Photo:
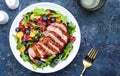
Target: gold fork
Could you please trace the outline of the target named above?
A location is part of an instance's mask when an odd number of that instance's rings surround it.
[[[88,54],[83,61],[83,63],[84,67],[82,72],[80,76],[83,76],[84,71],[85,73],[86,68],[91,67],[93,62],[95,59],[98,53],[98,51],[94,48],[92,48],[89,52]]]

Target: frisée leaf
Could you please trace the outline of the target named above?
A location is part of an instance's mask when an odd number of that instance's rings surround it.
[[[40,8],[35,8],[33,11],[34,14],[38,16],[41,15],[46,15],[50,12],[45,10],[46,9]]]
[[[71,37],[76,30],[75,29],[76,27],[71,21],[68,25],[68,32]]]

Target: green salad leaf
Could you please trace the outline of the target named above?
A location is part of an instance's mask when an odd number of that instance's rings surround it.
[[[23,17],[28,17],[28,19],[31,15],[32,13],[33,15],[33,12],[29,12],[25,14],[24,13]]]
[[[68,32],[71,37],[73,34],[76,30],[75,31],[76,26],[71,22],[69,23],[68,24]]]
[[[54,14],[58,13],[54,10],[48,9],[46,10],[51,12],[50,13]]]
[[[22,24],[22,25],[26,26],[28,21],[29,20],[23,19]]]
[[[61,17],[62,23],[66,24],[67,22],[67,16],[65,16],[61,15]]]
[[[48,64],[43,62],[42,62],[41,66],[37,66],[40,68],[44,69],[44,67],[48,66]]]
[[[56,56],[52,55],[48,57],[46,62],[45,63],[49,65],[49,63],[50,65],[52,61],[55,57]]]
[[[39,26],[34,23],[32,23],[33,28],[34,27],[36,27]]]
[[[24,54],[24,53],[23,51],[20,55],[24,62],[25,61],[30,61],[29,57],[27,56],[29,55]]]
[[[26,45],[27,48],[35,42],[30,41],[32,42],[28,42]]]
[[[56,12],[55,15],[54,13],[52,17],[56,17],[61,19],[62,23],[66,24],[67,22],[67,16],[65,16],[59,12]]]
[[[29,20],[30,20],[30,15],[34,12],[29,12],[25,14],[24,13],[23,18],[22,25],[26,26]]]
[[[40,66],[42,66],[46,64],[46,65],[50,65],[52,61],[55,57],[56,56],[52,55],[50,56],[45,60],[47,61]]]
[[[13,35],[14,38],[16,42],[20,39],[15,35]]]
[[[22,46],[22,42],[20,42],[22,41],[18,42],[16,48],[19,50]]]
[[[47,60],[48,61],[52,61],[55,57],[56,56],[52,55],[48,57]]]
[[[37,31],[37,35],[35,36],[41,37],[42,35],[42,31],[38,30]]]
[[[35,70],[39,68],[40,67],[35,64],[32,64],[33,69]]]
[[[51,12],[44,10],[46,9],[40,8],[36,8],[32,11],[35,15],[39,16],[42,15],[46,15],[50,13]]]
[[[52,61],[54,62],[51,62],[50,66],[53,67],[54,67],[59,63],[60,59],[57,59],[57,58]]]
[[[64,60],[66,60],[69,54],[73,48],[73,47],[72,43],[69,43],[64,50],[63,55],[61,59]]]
[[[39,66],[35,64],[32,64],[33,69],[37,70],[35,69],[40,68],[45,69],[43,68],[51,64],[52,60],[56,57],[52,55],[50,56],[46,59],[46,62],[41,62],[43,63]]]
[[[59,62],[59,61],[64,60],[66,60],[69,55],[69,54],[73,48],[72,43],[69,43],[64,50],[64,52],[57,57],[49,64],[51,67],[55,67]]]

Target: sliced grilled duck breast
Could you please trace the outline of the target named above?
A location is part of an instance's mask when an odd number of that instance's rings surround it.
[[[66,32],[64,32],[58,27],[53,26],[49,26],[48,25],[47,30],[52,31],[59,35],[61,38],[62,39],[67,43],[68,37],[66,34]]]
[[[29,53],[28,53],[31,60],[32,61],[34,62],[32,63],[36,63],[34,59],[36,58],[41,60],[42,61],[46,61],[47,58],[51,55],[55,56],[56,57],[59,53],[63,52],[63,48],[64,49],[66,44],[67,44],[69,36],[67,32],[67,29],[65,25],[57,23],[53,23],[47,27],[46,31],[43,32],[43,36],[39,39],[39,41],[31,45],[28,50]]]
[[[51,26],[56,26],[60,28],[66,32],[67,32],[67,29],[65,25],[57,23],[52,23]]]

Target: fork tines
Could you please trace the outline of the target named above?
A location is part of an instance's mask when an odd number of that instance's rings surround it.
[[[98,53],[98,51],[94,48],[92,48],[89,52],[88,54],[85,58],[86,61],[93,63],[93,62],[95,59]]]

